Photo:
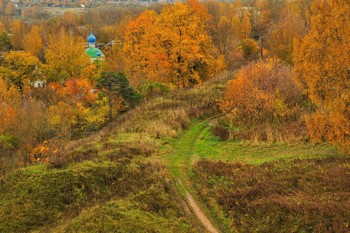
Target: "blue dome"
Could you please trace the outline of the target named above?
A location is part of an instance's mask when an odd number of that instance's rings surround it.
[[[93,32],[91,32],[88,38],[88,42],[91,43],[95,43],[96,39],[96,37],[91,33]]]

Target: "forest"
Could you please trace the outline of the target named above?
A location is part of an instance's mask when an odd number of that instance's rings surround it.
[[[12,1],[0,0],[0,232],[277,232],[350,232],[350,2],[346,0],[297,0],[289,1],[269,0],[205,1],[190,0],[172,3],[155,3],[148,6],[127,6],[90,8],[77,12],[68,8],[58,15],[47,15],[40,6],[22,8],[20,14]],[[89,49],[98,51],[96,56],[88,53]]]

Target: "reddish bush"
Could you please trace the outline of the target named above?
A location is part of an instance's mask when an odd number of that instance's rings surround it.
[[[251,139],[266,140],[282,140],[289,137],[300,134],[300,129],[303,128],[303,123],[300,117],[303,111],[303,103],[305,100],[301,92],[292,79],[292,68],[282,64],[275,60],[269,60],[265,62],[252,63],[239,71],[234,79],[228,82],[226,92],[224,97],[220,104],[220,108],[227,116],[231,123],[231,127],[237,127],[241,131],[245,132],[245,136]]]

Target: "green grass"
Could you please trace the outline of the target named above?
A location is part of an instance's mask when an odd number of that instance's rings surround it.
[[[325,144],[296,143],[292,144],[280,142],[276,143],[265,142],[255,143],[247,141],[222,141],[217,137],[213,136],[210,130],[210,126],[207,126],[200,134],[193,147],[193,153],[192,160],[207,159],[216,161],[220,160],[228,162],[238,162],[258,165],[266,162],[270,162],[278,160],[283,160],[304,159],[325,157],[338,154],[335,147]]]
[[[184,180],[185,174],[191,173],[190,168],[192,164],[201,159],[209,159],[215,161],[238,162],[258,165],[267,162],[281,160],[306,159],[327,157],[331,155],[338,155],[336,148],[332,146],[325,144],[295,143],[296,144],[280,143],[273,143],[265,142],[255,143],[247,141],[221,141],[219,138],[212,135],[210,125],[207,121],[199,121],[197,120],[192,122],[191,127],[176,138],[171,140],[170,143],[163,146],[161,159],[165,161],[169,169],[174,176]]]
[[[200,199],[193,190],[191,182],[191,177],[193,177],[192,167],[193,157],[193,151],[199,138],[203,131],[205,131],[208,126],[208,122],[196,120],[192,122],[192,127],[186,131],[181,134],[170,142],[170,146],[164,147],[163,150],[164,155],[161,158],[165,163],[175,181],[175,185],[180,192],[183,197],[185,196],[185,191],[190,192],[195,199],[197,203],[201,208],[207,215],[207,216],[215,225],[219,227],[222,232],[228,232],[227,225],[219,222],[217,217],[215,213],[208,209],[205,204],[201,203]]]
[[[210,121],[200,121],[196,120],[191,123],[190,128],[171,141],[163,146],[160,153],[160,159],[164,161],[166,165],[176,182],[177,188],[184,197],[185,190],[191,193],[197,201],[197,202],[206,213],[210,213],[209,218],[220,227],[223,232],[231,232],[232,228],[229,230],[230,221],[224,217],[224,214],[215,208],[209,208],[201,201],[202,197],[198,193],[198,188],[194,189],[192,183],[196,179],[196,175],[193,170],[193,165],[197,162],[206,159],[213,161],[222,161],[256,165],[264,164],[268,162],[279,161],[286,161],[302,159],[325,158],[334,155],[338,155],[334,147],[324,144],[317,145],[311,144],[263,143],[253,143],[246,141],[220,141],[219,138],[212,135],[211,130]],[[178,182],[180,180],[182,184]]]
[[[164,158],[166,162],[168,168],[173,176],[178,178],[187,184],[186,179],[186,175],[190,170],[192,160],[193,150],[197,140],[203,129],[205,129],[207,122],[195,122],[191,128],[187,131],[182,134],[177,138],[171,141],[171,144],[174,149],[171,153],[167,154]]]
[[[84,211],[80,215],[73,219],[65,229],[61,230],[63,232],[89,232],[93,233],[104,232],[118,232],[122,233],[131,232],[195,232],[186,222],[183,218],[173,219],[163,215],[157,214],[158,213],[143,210],[141,205],[130,201],[122,200],[113,200],[102,205],[98,205]]]
[[[145,222],[149,217],[154,222],[161,216],[165,216],[168,221],[164,225],[170,225],[178,219],[184,217],[181,208],[176,201],[171,182],[164,167],[160,164],[144,162],[142,158],[135,157],[133,160],[123,159],[116,161],[86,161],[78,163],[73,163],[62,169],[51,169],[44,165],[32,166],[23,169],[19,169],[4,176],[0,181],[0,232],[26,232],[45,229],[58,226],[79,214],[84,210],[99,203],[103,203],[111,199],[129,199],[133,202],[138,204],[129,212],[134,214],[135,218],[147,219],[135,225],[147,229]],[[186,227],[192,228],[185,218],[183,222]],[[130,221],[128,217],[119,221]],[[97,223],[96,230],[101,230]],[[128,222],[122,222],[126,226]]]

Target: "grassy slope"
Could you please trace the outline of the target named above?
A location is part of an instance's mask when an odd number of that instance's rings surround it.
[[[211,134],[210,125],[203,122],[196,122],[178,142],[185,146],[188,144],[187,138],[191,138],[191,152],[182,157],[177,158],[177,162],[188,165],[184,170],[191,179],[192,186],[211,211],[217,222],[227,226],[223,231],[234,232],[323,232],[329,231],[338,232],[348,232],[350,228],[350,177],[349,156],[339,155],[334,147],[324,144],[316,144],[256,143],[238,141],[234,142],[223,142]],[[189,135],[195,135],[196,140],[192,139]],[[176,160],[174,159],[170,161],[170,165]]]
[[[95,220],[97,216],[106,220],[102,224],[111,225],[116,221],[120,227],[115,227],[114,232],[132,232],[131,228],[140,229],[145,228],[152,232],[160,232],[167,229],[175,229],[190,232],[193,228],[186,219],[176,201],[176,196],[173,195],[174,190],[166,172],[162,165],[143,162],[136,159],[130,160],[110,161],[106,160],[100,161],[87,161],[70,165],[63,169],[49,169],[41,165],[18,170],[8,175],[1,181],[0,206],[0,232],[25,232],[35,230],[41,230],[61,232],[84,230],[92,226],[96,226],[88,232],[100,232],[105,226]],[[123,203],[117,208],[109,208],[114,203]],[[129,223],[131,218],[140,219],[140,222]],[[145,224],[149,219],[150,223]],[[115,218],[116,214],[120,217]]]
[[[247,141],[222,141],[217,137],[213,136],[210,130],[210,126],[208,126],[202,130],[196,142],[193,147],[194,160],[202,159],[219,160],[230,162],[237,162],[253,164],[261,164],[266,162],[270,162],[282,159],[284,160],[305,159],[323,157],[327,157],[331,155],[337,155],[337,151],[336,148],[325,144],[308,144],[296,143],[292,144],[277,142],[279,143],[254,143]],[[196,130],[196,125],[192,128]]]
[[[221,142],[210,134],[210,128],[206,121],[196,120],[191,123],[191,119],[207,119],[218,113],[214,101],[221,96],[225,87],[225,78],[193,89],[180,91],[168,96],[161,97],[148,101],[118,120],[108,128],[88,138],[70,143],[67,150],[67,160],[60,169],[54,169],[41,165],[20,169],[0,178],[0,232],[27,232],[32,231],[61,232],[94,231],[133,232],[146,230],[150,232],[200,232],[196,220],[189,218],[181,208],[178,194],[172,178],[183,180],[186,187],[192,188],[194,184],[197,192],[191,191],[198,200],[206,200],[206,205],[213,209],[215,222],[235,228],[227,214],[217,202],[210,197],[215,197],[215,188],[212,181],[204,179],[206,173],[201,177],[196,166],[194,171],[192,165],[204,158],[234,162],[238,161],[256,164],[282,159],[309,158],[323,158],[336,153],[334,148],[322,145],[252,144],[245,142]],[[226,182],[221,176],[213,182],[219,185]],[[161,163],[166,163],[170,173]],[[224,186],[234,191],[236,187]],[[154,157],[155,153],[161,156]]]
[[[29,232],[34,231],[57,232],[83,232],[87,229],[91,232],[100,232],[110,228],[115,232],[133,232],[146,230],[150,232],[195,232],[197,228],[197,221],[187,217],[181,206],[177,192],[174,188],[173,182],[164,166],[153,160],[152,155],[161,146],[186,129],[192,118],[208,115],[217,110],[211,99],[219,97],[224,89],[224,82],[214,82],[194,89],[179,91],[168,96],[160,97],[150,100],[118,119],[107,128],[87,138],[69,143],[65,151],[65,158],[60,161],[62,168],[50,168],[45,165],[36,165],[14,171],[0,178],[0,232]]]
[[[193,191],[193,186],[198,190],[201,188],[198,185],[192,185],[195,181],[199,183],[195,173],[193,172],[192,165],[203,159],[208,159],[211,161],[222,161],[248,163],[258,165],[267,162],[317,158],[326,158],[337,153],[335,148],[324,144],[315,145],[309,144],[293,144],[289,145],[284,143],[253,143],[237,141],[235,142],[225,142],[221,141],[216,137],[211,134],[209,121],[193,121],[189,129],[171,142],[170,146],[164,147],[161,158],[167,165],[173,176],[181,180],[184,185],[186,190],[190,191],[201,204],[202,195]],[[220,227],[223,232],[229,232],[236,229],[225,216],[225,215],[217,206],[213,206],[209,204],[209,206],[202,206],[210,216],[212,221],[216,223]],[[204,196],[206,203],[211,203],[210,197]],[[178,188],[183,191],[181,186],[178,184]]]

